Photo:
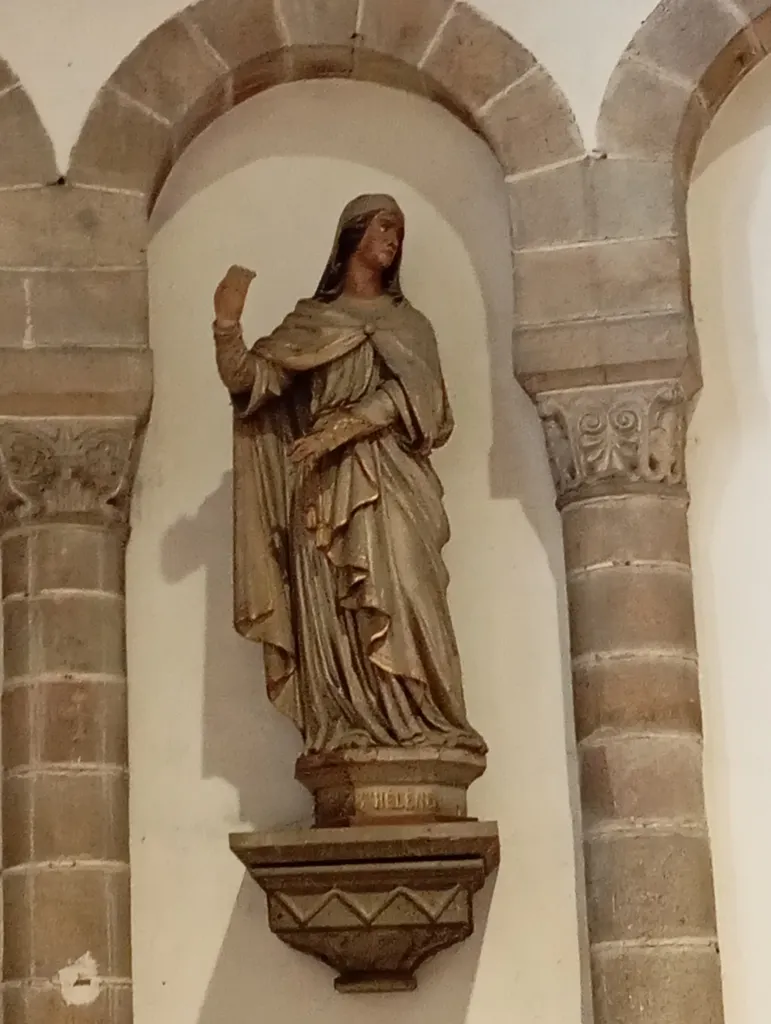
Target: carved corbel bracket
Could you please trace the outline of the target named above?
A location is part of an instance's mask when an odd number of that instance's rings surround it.
[[[98,525],[123,525],[127,523],[131,490],[139,452],[137,419],[130,417],[93,417],[77,418],[52,416],[44,419],[22,417],[0,418],[0,524],[4,529],[42,521],[65,521],[92,522]]]
[[[339,973],[334,985],[341,992],[378,992],[412,990],[417,986],[415,971],[429,957],[469,937],[473,930],[473,897],[499,862],[498,828],[493,824],[461,821],[446,824],[326,828],[231,836],[231,848],[266,894],[271,931],[287,944],[328,964]]]
[[[688,405],[680,383],[671,379],[628,384],[579,388],[545,393],[538,397],[536,404],[541,419],[559,504],[597,495],[634,490],[685,489],[685,445]]]

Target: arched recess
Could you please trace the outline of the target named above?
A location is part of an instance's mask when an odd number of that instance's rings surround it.
[[[342,0],[332,5],[319,0],[202,0],[160,26],[129,55],[100,91],[74,148],[68,178],[70,184],[130,192],[145,197],[149,210],[175,160],[195,136],[228,108],[261,91],[286,82],[332,76],[379,83],[425,95],[442,104],[490,142],[509,180],[584,154],[579,131],[564,95],[535,57],[466,2],[446,0]]]
[[[771,2],[767,0],[661,0],[627,47],[611,77],[600,111],[597,134],[600,157],[621,168],[629,161],[648,166],[658,177],[659,187],[645,198],[651,207],[658,207],[677,246],[677,259],[668,282],[671,291],[677,290],[688,320],[688,352],[686,377],[692,393],[700,384],[697,340],[692,324],[686,218],[686,195],[698,146],[719,107],[744,76],[768,54],[771,43]]]

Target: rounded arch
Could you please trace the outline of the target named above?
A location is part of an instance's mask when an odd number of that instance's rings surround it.
[[[609,81],[600,112],[597,137],[600,148],[607,155],[670,163],[682,185],[687,184],[698,145],[718,108],[745,75],[767,54],[771,45],[771,0],[661,0],[626,48]]]
[[[52,143],[29,96],[19,79],[7,63],[0,58],[0,122],[3,144],[0,148],[0,189],[24,186],[55,184],[59,177]]]
[[[559,88],[533,55],[466,2],[446,0],[341,0],[333,5],[317,0],[201,0],[160,26],[125,59],[98,94],[74,148],[68,178],[71,183],[144,194],[150,208],[172,166],[189,142],[218,116],[237,103],[265,89],[290,81],[332,76],[379,83],[425,95],[443,104],[488,140],[509,177],[580,157],[584,149],[572,111]]]

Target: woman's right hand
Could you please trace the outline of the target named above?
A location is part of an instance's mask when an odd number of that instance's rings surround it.
[[[232,265],[215,290],[214,299],[214,307],[217,322],[238,322],[241,317],[250,285],[255,276],[254,272],[249,269],[236,265]]]

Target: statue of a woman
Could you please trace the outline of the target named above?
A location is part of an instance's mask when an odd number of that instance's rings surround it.
[[[263,643],[269,697],[300,728],[308,755],[365,748],[456,748],[483,755],[485,743],[469,724],[464,709],[459,658],[446,597],[448,577],[441,553],[450,535],[439,481],[429,461],[430,453],[449,439],[453,424],[431,323],[404,298],[399,281],[405,218],[392,197],[365,195],[354,200],[343,211],[331,255],[313,299],[304,299],[274,332],[247,349],[239,322],[253,273],[233,267],[216,289],[214,330],[218,370],[234,406],[235,622],[241,635]]]

